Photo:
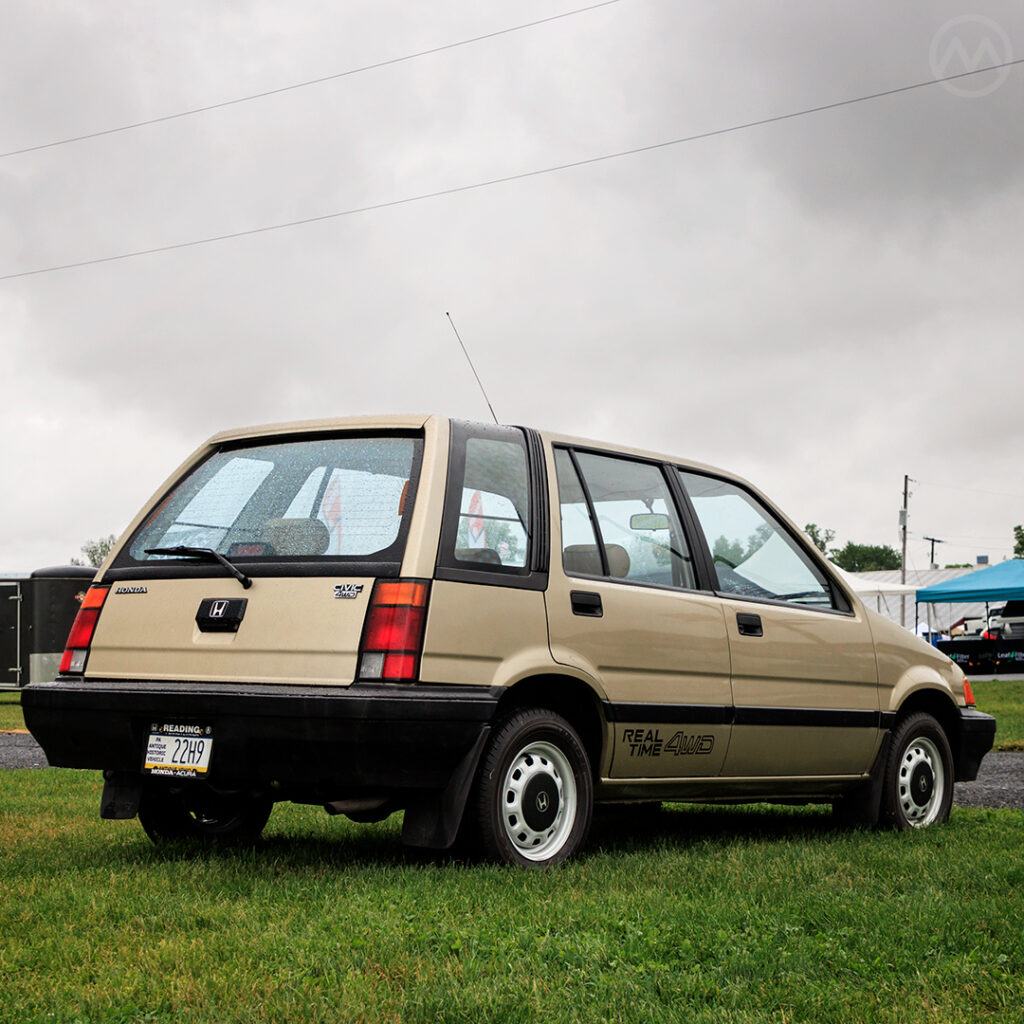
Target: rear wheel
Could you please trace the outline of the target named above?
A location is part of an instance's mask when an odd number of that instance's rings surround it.
[[[514,712],[494,733],[482,761],[475,793],[476,824],[481,848],[488,857],[514,865],[543,868],[562,862],[576,853],[583,844],[590,827],[593,803],[593,786],[587,754],[575,730],[563,717],[542,708]]]
[[[202,783],[177,787],[165,786],[151,786],[144,791],[138,813],[140,822],[147,835],[156,844],[177,840],[195,840],[212,843],[252,843],[258,839],[269,817],[272,807],[272,800],[241,793],[220,793]]]
[[[899,723],[892,739],[892,744],[887,761],[882,797],[881,815],[883,822],[899,829],[920,828],[943,822],[948,819],[953,796],[954,772],[949,742],[940,724],[929,714],[920,712],[911,715]]]

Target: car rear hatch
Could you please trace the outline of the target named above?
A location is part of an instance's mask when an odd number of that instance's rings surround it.
[[[367,607],[376,580],[399,577],[425,443],[421,431],[407,429],[329,432],[238,439],[212,445],[156,502],[118,551],[99,583],[108,587],[86,648],[77,663],[67,657],[62,672],[78,670],[91,679],[348,685],[354,680]]]

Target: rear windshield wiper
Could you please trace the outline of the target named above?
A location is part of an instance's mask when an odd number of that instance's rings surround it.
[[[179,545],[174,547],[145,549],[145,554],[168,555],[199,558],[218,562],[226,568],[242,585],[246,590],[252,586],[252,580],[220,553],[210,548]]]

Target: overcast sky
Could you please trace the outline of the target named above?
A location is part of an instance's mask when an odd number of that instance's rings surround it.
[[[502,420],[651,448],[718,465],[752,479],[796,521],[835,529],[838,542],[897,544],[903,474],[911,475],[909,566],[928,567],[926,536],[940,537],[939,563],[1010,556],[1013,524],[1024,522],[1024,131],[1024,65],[1011,69],[550,174],[207,245],[0,281],[0,344],[3,357],[0,570],[66,563],[86,540],[121,530],[172,469],[213,431],[246,424],[372,412],[429,411],[482,420],[489,414],[444,314],[451,311]],[[0,276],[106,257],[386,203],[686,137],[1024,57],[1024,9],[1019,0],[991,3],[800,0],[621,0],[591,11],[269,97],[115,134],[0,158]],[[377,64],[585,7],[587,0],[353,0],[297,4],[179,0],[132,4],[0,0],[0,152],[7,153]]]

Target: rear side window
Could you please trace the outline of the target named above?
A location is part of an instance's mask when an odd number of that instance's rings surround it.
[[[555,454],[559,491],[563,567],[568,575],[597,575],[628,582],[692,589],[696,586],[690,553],[668,484],[661,466],[647,462],[580,451],[571,456],[567,450],[558,449]]]
[[[411,507],[410,485],[419,462],[422,442],[416,437],[390,436],[315,438],[217,451],[184,478],[136,533],[129,546],[130,558],[137,562],[161,560],[169,556],[146,554],[147,549],[180,546],[210,548],[230,558],[282,559],[353,558],[381,557],[393,560]]]

